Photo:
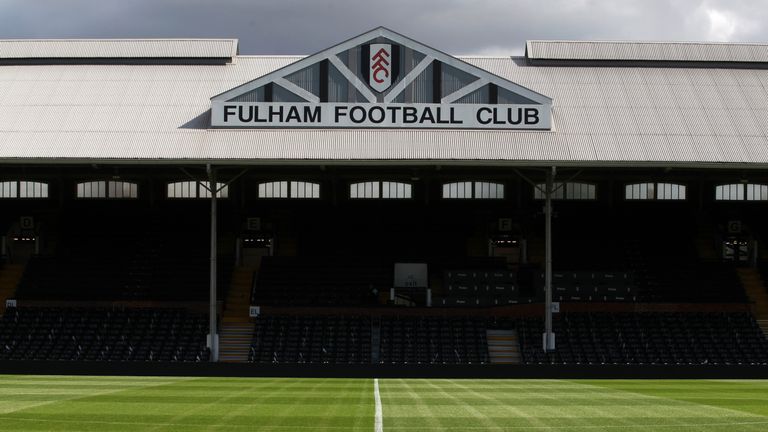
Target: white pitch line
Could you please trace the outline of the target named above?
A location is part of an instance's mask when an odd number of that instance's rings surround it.
[[[378,378],[374,378],[374,389],[375,409],[375,413],[374,432],[383,432],[383,417],[381,399],[379,389],[379,383]]]

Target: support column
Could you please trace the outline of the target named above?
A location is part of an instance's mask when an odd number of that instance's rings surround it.
[[[209,163],[207,169],[209,180],[209,187],[211,194],[211,215],[210,238],[210,288],[209,321],[209,338],[208,345],[210,349],[210,362],[218,362],[219,353],[219,349],[217,326],[217,192],[216,171]]]
[[[546,174],[545,207],[544,211],[545,215],[545,332],[543,335],[543,348],[545,352],[555,351],[555,336],[552,330],[552,233],[551,229],[552,209],[552,196],[554,192],[554,179],[556,168],[548,169]]]

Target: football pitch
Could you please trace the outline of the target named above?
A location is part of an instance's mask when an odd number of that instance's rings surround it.
[[[114,377],[32,376],[0,375],[0,431],[367,431],[768,431],[768,381],[714,380],[467,380],[459,379],[334,379]]]

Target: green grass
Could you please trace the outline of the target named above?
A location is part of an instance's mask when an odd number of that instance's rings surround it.
[[[374,385],[371,379],[279,379],[26,376],[0,376],[0,431],[334,431],[374,431]],[[380,379],[379,383],[383,414],[383,431],[580,431],[768,431],[768,381],[722,381],[700,380],[677,381],[555,380],[422,380]]]

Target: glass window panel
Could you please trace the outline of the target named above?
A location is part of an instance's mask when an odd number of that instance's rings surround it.
[[[486,182],[475,182],[475,193],[474,197],[480,199],[504,199],[504,185],[502,184]]]
[[[454,183],[443,184],[443,198],[450,199],[463,199],[472,198],[472,192],[473,182],[454,182]]]
[[[657,183],[657,199],[662,200],[685,200],[685,194],[686,186],[684,185],[669,183]]]
[[[268,182],[259,184],[259,198],[288,198],[288,181],[277,181],[273,182]]]
[[[747,194],[746,199],[750,201],[763,201],[768,200],[768,185],[754,184],[746,184],[746,192]]]
[[[167,184],[167,198],[198,198],[197,188],[198,190],[198,183],[195,181],[185,181],[181,182],[175,182]]]
[[[744,200],[745,184],[729,184],[727,185],[722,185],[716,186],[715,195],[715,199],[718,200],[728,201],[733,200]]]
[[[17,189],[18,185],[16,181],[6,181],[0,183],[0,198],[18,198]]]
[[[208,188],[211,182],[197,182],[198,188],[198,198],[211,198],[212,195]],[[228,198],[228,185],[225,186],[226,183],[218,182],[216,183],[218,192],[217,198]]]
[[[108,198],[137,198],[137,193],[138,187],[136,183],[116,181],[109,181],[108,184]]]
[[[565,184],[565,199],[574,200],[592,200],[596,199],[596,188],[594,184],[582,183],[570,182]]]
[[[77,184],[77,198],[107,198],[106,190],[106,181],[95,181],[93,182],[83,182]]]
[[[385,199],[411,199],[411,185],[409,184],[398,182],[381,182],[381,197]]]
[[[350,198],[359,199],[367,199],[380,198],[380,182],[361,182],[357,183],[350,184]]]
[[[319,184],[309,182],[295,181],[290,181],[290,198],[310,198],[314,199],[319,198]]]

